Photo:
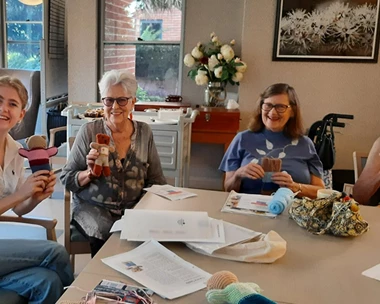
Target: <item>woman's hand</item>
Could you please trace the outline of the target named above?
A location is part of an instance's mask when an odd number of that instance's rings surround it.
[[[25,195],[25,199],[27,199],[31,197],[36,193],[41,192],[43,192],[48,184],[49,180],[50,172],[47,170],[42,170],[35,172],[28,177],[20,188],[19,191]]]
[[[289,174],[285,171],[281,172],[274,172],[272,175],[272,182],[277,184],[281,187],[293,188],[294,182],[290,174]]]
[[[263,169],[259,164],[254,163],[250,163],[240,168],[236,171],[237,176],[240,178],[244,178],[259,179],[263,178],[265,173]]]
[[[88,167],[89,171],[90,169],[92,173],[93,172],[93,168],[95,164],[95,162],[99,155],[99,152],[95,149],[91,149],[86,157],[86,163]]]
[[[52,171],[45,171],[48,172],[48,173],[47,179],[45,186],[45,187],[42,192],[36,192],[32,195],[32,199],[37,202],[40,202],[47,198],[51,196],[54,191],[55,183],[56,185],[56,176],[54,172]]]

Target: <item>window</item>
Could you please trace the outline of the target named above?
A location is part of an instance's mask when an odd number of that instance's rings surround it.
[[[104,0],[102,6],[101,44],[100,54],[102,62],[101,73],[114,69],[127,69],[135,75],[139,85],[137,97],[141,101],[163,101],[167,95],[180,93],[180,80],[182,61],[182,55],[183,5],[184,0],[167,0],[163,1],[151,0]]]
[[[5,66],[8,68],[21,69],[40,70],[40,40],[43,39],[43,24],[42,20],[43,16],[43,5],[26,5],[17,0],[6,0],[4,13],[5,17],[3,20],[5,20],[5,38],[3,42],[3,48],[5,51]]]

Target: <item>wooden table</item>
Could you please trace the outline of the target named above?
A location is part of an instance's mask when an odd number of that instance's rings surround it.
[[[362,216],[370,223],[370,230],[362,236],[351,238],[336,237],[328,235],[318,236],[312,234],[301,228],[285,214],[273,219],[263,217],[225,213],[221,213],[220,210],[228,194],[224,192],[191,189],[192,192],[197,193],[197,197],[175,202],[147,193],[136,208],[163,210],[191,210],[208,211],[210,217],[219,218],[258,231],[266,233],[271,230],[278,232],[287,242],[287,251],[284,257],[271,264],[251,264],[224,260],[210,257],[196,253],[180,243],[162,243],[168,248],[184,259],[210,273],[222,270],[229,270],[235,273],[241,282],[256,282],[263,290],[264,295],[279,303],[308,304],[346,304],[355,303],[378,304],[380,297],[380,282],[361,275],[363,271],[380,263],[380,208],[361,206]],[[90,290],[99,283],[101,279],[120,280],[136,285],[134,281],[102,263],[100,259],[130,250],[138,246],[140,242],[130,242],[119,239],[119,233],[114,233],[95,257],[85,268],[72,285],[85,289]],[[159,303],[195,303],[206,304],[205,289],[187,296],[168,301],[155,295],[155,300]],[[63,295],[62,300],[78,300],[85,294],[75,289],[70,289]]]

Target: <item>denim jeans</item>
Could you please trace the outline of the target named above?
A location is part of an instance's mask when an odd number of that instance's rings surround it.
[[[8,240],[4,239],[0,241],[0,288],[11,290],[28,299],[30,304],[48,304],[55,303],[62,294],[64,286],[69,286],[74,279],[68,255],[64,247],[55,242],[43,240]]]

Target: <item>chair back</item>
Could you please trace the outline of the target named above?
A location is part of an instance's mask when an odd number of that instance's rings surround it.
[[[364,168],[368,157],[368,153],[366,152],[359,152],[355,151],[353,152],[353,156],[354,170],[355,182],[357,181]]]
[[[15,126],[10,132],[11,136],[16,140],[24,139],[31,136],[35,134],[35,130],[41,98],[40,71],[23,70],[15,69],[10,69],[0,68],[0,76],[5,76],[5,75],[17,78],[21,81],[27,90],[29,98],[28,103],[28,108],[24,118],[20,124]]]

